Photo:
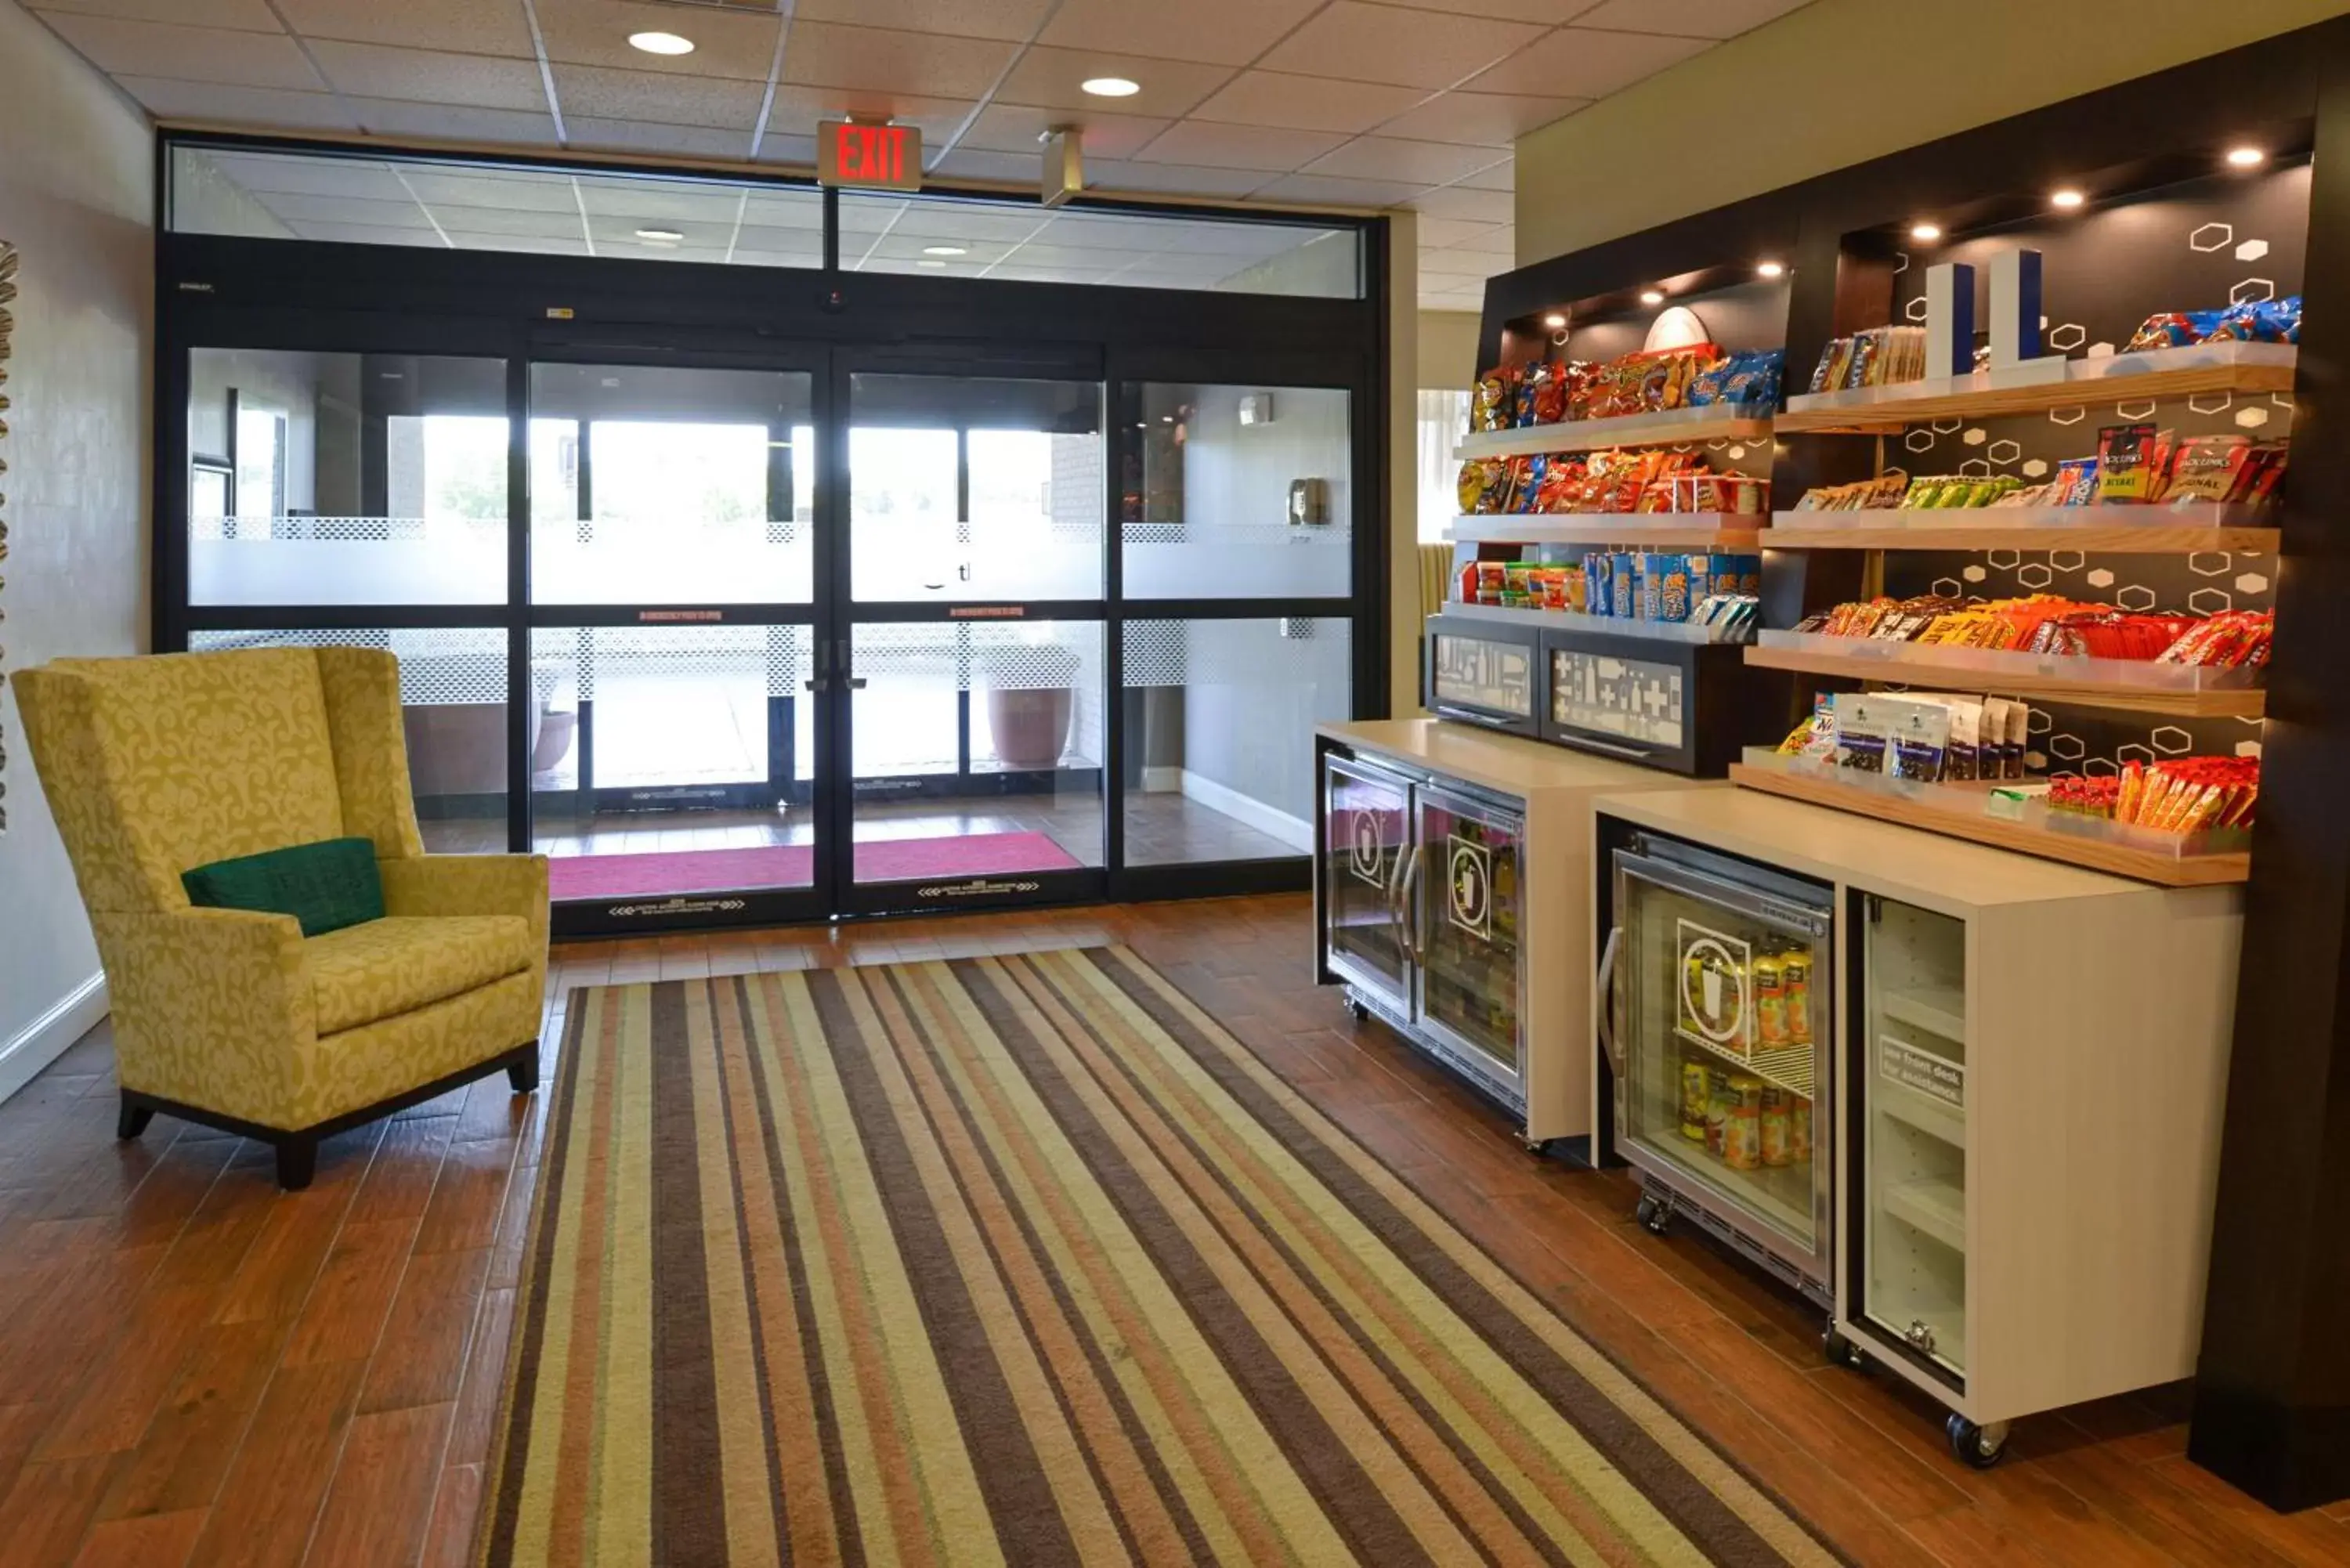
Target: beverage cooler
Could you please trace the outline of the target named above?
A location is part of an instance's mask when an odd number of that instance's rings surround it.
[[[1613,919],[1601,960],[1599,1031],[1612,1081],[1614,1152],[1635,1167],[1643,1186],[1640,1220],[1661,1235],[1684,1213],[1825,1306],[1831,1303],[1834,1225],[1833,1088],[1834,888],[1657,834],[1633,834],[1610,857]]]
[[[1946,1406],[1950,1449],[1970,1466],[1998,1461],[2012,1418],[2189,1377],[2196,1370],[2241,926],[2238,889],[2158,888],[1733,788],[1608,798],[1596,805],[1604,940],[1599,1153],[1635,1166],[1652,1230],[1685,1214],[1828,1307],[1830,1358],[1907,1382]]]

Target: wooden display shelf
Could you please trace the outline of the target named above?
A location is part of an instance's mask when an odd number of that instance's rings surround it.
[[[1907,526],[1803,526],[1783,524],[1760,530],[1759,542],[1764,549],[1950,550],[2031,549],[2110,554],[2189,554],[2205,552],[2272,553],[2280,547],[2281,531],[2272,527],[2220,527],[2193,524],[2015,527],[1992,524]]]
[[[1687,445],[1720,440],[1768,440],[1773,431],[1773,415],[1767,410],[1758,413],[1749,405],[1700,408],[1471,432],[1455,447],[1457,461],[1599,450],[1622,446]]]
[[[2064,379],[2002,387],[1982,385],[1938,394],[1899,395],[1898,387],[1866,389],[1878,395],[1867,400],[1853,400],[1850,393],[1796,397],[1777,419],[1775,428],[1782,432],[1889,434],[1920,421],[1948,418],[1993,418],[2095,404],[2155,401],[2217,392],[2258,394],[2292,391],[2297,369],[2288,355],[2282,362],[2256,357],[2115,373],[2108,362],[2074,361]],[[2126,357],[2135,361],[2158,361],[2158,355]],[[2191,359],[2192,351],[2168,351]],[[2086,369],[2106,369],[2106,374],[2079,373]],[[2270,345],[2244,345],[2249,349],[2269,348]]]
[[[1614,617],[1571,610],[1499,606],[1448,601],[1439,613],[1447,617],[1482,620],[1536,628],[1585,631],[1690,646],[1735,645],[1745,642],[1750,635],[1724,636],[1717,627],[1703,624]]]
[[[2117,711],[2194,718],[2258,718],[2264,714],[2265,691],[2258,688],[2171,689],[2066,678],[2065,674],[2043,672],[2053,661],[2027,654],[2009,655],[2012,665],[1985,658],[1981,665],[1959,665],[1905,659],[1884,651],[1889,645],[1876,642],[1873,651],[1835,652],[1808,649],[1749,646],[1744,659],[1751,666],[1866,681],[1985,691]],[[2119,661],[2094,660],[2102,669]],[[1868,639],[1842,639],[1867,645]]]
[[[1752,553],[1759,549],[1759,516],[1730,514],[1507,514],[1456,516],[1451,535],[1456,543],[1554,544],[1586,545],[1619,544],[1639,547],[1698,549],[1725,553]]]
[[[2188,887],[2241,883],[2249,877],[2250,854],[2242,851],[2200,855],[2178,855],[2137,848],[2088,835],[2079,835],[1915,799],[1810,774],[1742,763],[1731,764],[1729,777],[1742,787],[2035,857],[2163,886]]]

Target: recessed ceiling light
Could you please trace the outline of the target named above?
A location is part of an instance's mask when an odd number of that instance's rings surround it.
[[[1928,222],[1922,222],[1913,225],[1909,234],[1912,239],[1920,242],[1930,243],[1941,239],[1943,232],[1939,225]]]
[[[966,247],[948,244],[937,244],[924,247],[922,254],[928,256],[945,257],[961,256],[968,254]]]
[[[1100,77],[1086,79],[1080,85],[1083,91],[1090,95],[1112,98],[1133,97],[1140,91],[1139,84],[1130,79],[1118,77]]]
[[[635,231],[635,237],[640,241],[654,244],[674,244],[681,241],[684,236],[680,231],[658,228],[640,228]]]
[[[1554,330],[1564,330],[1568,324],[1567,317],[1562,314],[1553,313],[1544,317],[1544,325],[1548,328]]]
[[[1783,275],[1786,270],[1783,264],[1774,260],[1765,260],[1757,265],[1756,271],[1759,275],[1764,278],[1776,278]]]
[[[2051,204],[2058,209],[2072,210],[2081,208],[2086,201],[2085,193],[2079,190],[2067,188],[2054,192],[2050,198]]]
[[[948,265],[944,260],[939,260],[925,259],[916,262],[917,266],[928,269],[944,269]]]
[[[1661,290],[1652,288],[1642,291],[1639,296],[1640,300],[1644,305],[1654,306],[1663,304],[1667,296]]]
[[[2228,163],[2240,168],[2256,167],[2265,161],[2267,155],[2262,149],[2251,146],[2240,146],[2230,151],[2226,156]]]
[[[681,56],[693,52],[695,46],[691,40],[679,35],[663,31],[643,31],[629,35],[629,41],[633,47],[644,52],[664,56]]]

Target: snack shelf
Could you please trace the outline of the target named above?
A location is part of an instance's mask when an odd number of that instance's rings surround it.
[[[2250,875],[2249,833],[2241,829],[2181,836],[2049,809],[2044,804],[2002,798],[1991,784],[1920,784],[1779,753],[1767,748],[1749,748],[1743,762],[1731,765],[1730,779],[1742,787],[2162,886],[2183,887],[2241,883]]]
[[[1504,514],[1460,515],[1453,521],[1452,538],[1457,543],[1562,544],[1637,544],[1644,546],[1744,553],[1757,549],[1759,515],[1715,513],[1653,514]]]
[[[1679,644],[1700,645],[1742,642],[1746,639],[1724,634],[1721,628],[1708,625],[1602,616],[1573,611],[1494,606],[1451,601],[1445,605],[1442,614],[1532,628],[1586,631]]]
[[[2251,393],[2291,392],[2294,383],[2298,349],[2293,345],[2230,342],[2067,360],[2063,377],[2019,383],[1998,372],[1794,396],[1775,423],[1780,432],[1896,434],[1910,423],[1939,418],[1991,417],[2043,411],[2111,400],[2139,402],[2214,392]]]
[[[2273,512],[2263,505],[2220,505],[2210,501],[2182,501],[2175,505],[1969,505],[1965,508],[1883,508],[1866,513],[1773,513],[1762,544],[1773,550],[2097,550],[2105,555],[2184,555],[2199,550],[2234,550],[2255,556],[2278,547]]]
[[[2266,695],[2257,683],[2262,671],[2132,660],[2068,657],[1766,629],[1744,656],[1749,665],[1847,679],[1908,685],[1950,685],[2088,706],[2183,717],[2261,717]]]
[[[1466,434],[1454,451],[1455,460],[1522,456],[1644,445],[1688,445],[1720,440],[1768,440],[1773,430],[1771,409],[1740,404],[1679,409],[1651,413],[1558,422]]]

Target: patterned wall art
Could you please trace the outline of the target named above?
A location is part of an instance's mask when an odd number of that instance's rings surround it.
[[[1986,290],[1990,254],[2020,243],[2043,252],[2046,350],[2095,358],[2116,353],[2148,315],[2301,293],[2307,234],[2310,170],[2304,162],[2252,174],[2195,181],[2070,219],[2042,220],[1939,247],[1929,260],[1972,262]],[[2172,607],[2201,613],[2272,607],[2274,563],[2260,554],[2220,552],[2164,556],[2002,550],[1978,552],[1905,552],[1886,556],[1886,591],[1899,597],[1932,592],[1984,600],[2044,591],[2140,610]],[[2147,421],[2182,436],[2238,432],[2261,440],[2285,439],[2294,418],[2291,394],[2212,394],[2161,403],[2119,400],[1992,420],[1942,420],[1884,441],[1881,464],[1914,474],[2012,475],[2037,483],[2066,458],[2095,455],[2102,427]],[[2121,763],[2182,754],[2259,753],[2259,720],[2142,720],[2097,709],[2034,708],[2031,764],[2057,772],[2114,773]],[[1895,319],[1923,320],[1926,255],[1911,255],[1896,277]],[[1979,301],[1979,320],[1988,320],[1988,299]]]
[[[16,276],[20,258],[14,244],[0,239],[0,487],[5,486],[8,465],[5,455],[10,402],[7,388],[15,318],[13,306],[17,294]],[[0,834],[7,831],[6,780],[9,760],[8,736],[4,727],[0,727]],[[0,594],[5,594],[5,568],[9,550],[8,501],[4,489],[0,489]],[[5,647],[0,645],[0,680],[5,680]],[[0,636],[5,636],[5,606],[0,606]]]

